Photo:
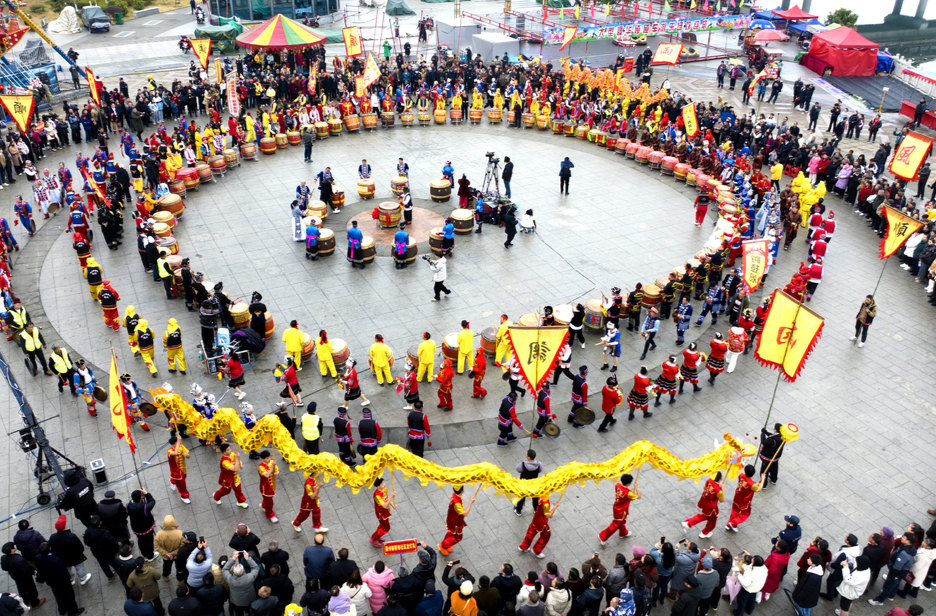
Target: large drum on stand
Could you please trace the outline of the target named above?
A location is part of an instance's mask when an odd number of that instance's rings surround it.
[[[454,363],[457,362],[458,356],[458,333],[451,333],[444,337],[442,348],[442,353],[444,357],[450,360]]]
[[[272,155],[276,153],[276,142],[274,138],[268,137],[264,137],[260,139],[260,151],[265,155]]]
[[[356,114],[351,114],[343,118],[345,128],[350,132],[352,132],[360,130],[360,117]]]
[[[366,179],[360,179],[357,183],[357,192],[362,199],[370,199],[374,197],[375,193],[375,180],[368,178]]]
[[[301,141],[301,134],[299,131],[291,130],[286,133],[287,139],[289,145],[294,146],[300,145]]]
[[[343,128],[342,122],[336,118],[333,118],[328,121],[330,136],[340,136],[342,132]]]
[[[398,202],[393,201],[389,202],[383,202],[378,205],[378,215],[377,222],[379,227],[384,228],[393,228],[398,226],[402,218],[402,207]]]
[[[401,122],[403,126],[408,128],[414,125],[415,118],[412,111],[402,111],[400,115]]]
[[[166,194],[157,201],[156,208],[159,211],[163,211],[171,213],[176,218],[181,218],[185,209],[184,203],[178,195],[172,194]]]
[[[350,350],[345,340],[336,338],[330,340],[332,348],[332,358],[337,371],[340,373],[344,371],[346,362],[350,357]]]
[[[251,160],[255,160],[256,158],[257,147],[255,143],[242,143],[239,145],[240,155],[242,159]]]
[[[318,242],[318,257],[331,255],[335,252],[336,246],[335,235],[332,229],[322,228]]]
[[[329,127],[327,122],[321,121],[314,123],[315,132],[317,139],[321,140],[329,138]]]
[[[587,302],[585,306],[585,315],[584,324],[586,332],[600,335],[604,333],[605,325],[605,317],[601,309],[601,300],[593,299]]]
[[[487,110],[487,116],[489,123],[501,123],[503,119],[503,114],[502,110],[492,108]]]
[[[230,313],[233,319],[235,325],[235,329],[244,329],[249,326],[250,316],[248,308],[250,306],[244,302],[239,302],[230,307]],[[303,361],[305,361],[305,357],[303,357]]]
[[[442,248],[442,244],[444,236],[441,227],[431,229],[429,238],[430,250],[437,256],[442,256],[443,252]]]
[[[674,175],[674,171],[676,167],[679,163],[678,158],[671,156],[665,156],[662,161],[661,166],[661,174],[670,176]]]
[[[644,296],[642,302],[643,307],[648,310],[657,306],[662,301],[662,289],[656,284],[648,284],[643,286]]]
[[[283,133],[277,133],[275,136],[276,145],[278,149],[285,149],[288,143],[288,136]]]
[[[392,128],[395,123],[395,116],[394,112],[390,111],[391,112],[382,112],[380,115],[381,125],[386,129]]]
[[[408,187],[408,177],[406,176],[399,175],[394,177],[391,181],[391,192],[398,196],[402,195]]]
[[[444,109],[436,109],[433,114],[434,120],[436,124],[442,125],[446,124],[446,117],[447,119],[446,113]]]
[[[372,131],[376,129],[378,122],[378,117],[376,113],[369,113],[362,116],[363,127]]]
[[[483,330],[480,346],[485,355],[490,357],[494,357],[496,353],[496,343],[497,329],[493,327],[489,327]]]
[[[451,196],[452,186],[448,179],[442,179],[438,180],[430,181],[430,191],[431,199],[436,202],[445,202],[449,200]]]
[[[455,233],[466,234],[473,232],[474,222],[474,215],[472,210],[465,208],[460,208],[453,211],[451,215]]]
[[[376,248],[374,239],[368,236],[364,236],[361,243],[362,260],[365,264],[373,262],[376,256]]]
[[[480,123],[482,119],[482,109],[469,109],[469,120],[470,124],[475,125]]]

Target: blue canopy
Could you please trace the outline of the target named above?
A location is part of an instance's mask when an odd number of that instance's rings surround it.
[[[753,19],[750,25],[750,28],[771,29],[776,29],[775,25],[769,21],[761,19]]]
[[[877,57],[877,65],[875,70],[875,74],[889,74],[893,72],[894,68],[894,58],[889,54],[878,50]]]
[[[825,26],[818,19],[814,18],[809,21],[801,23],[796,23],[789,26],[789,30],[796,33],[801,34],[807,30],[808,26],[814,25]]]
[[[773,14],[773,10],[779,11],[783,8],[779,6],[772,10],[765,10],[754,13],[752,16],[755,19],[763,19],[771,21],[783,21],[783,19]]]

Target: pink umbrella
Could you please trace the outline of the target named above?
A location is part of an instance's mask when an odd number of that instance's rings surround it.
[[[754,36],[754,42],[761,42],[782,41],[787,40],[789,36],[777,30],[762,30]]]

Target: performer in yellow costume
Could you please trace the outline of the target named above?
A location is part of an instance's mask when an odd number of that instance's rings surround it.
[[[476,88],[472,96],[472,109],[479,110],[483,108],[483,96],[480,91],[480,89]]]
[[[494,107],[497,109],[502,111],[504,106],[504,99],[501,93],[499,87],[496,91],[494,99]]]

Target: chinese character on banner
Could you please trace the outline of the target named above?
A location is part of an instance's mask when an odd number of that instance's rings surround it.
[[[682,113],[686,134],[690,138],[694,138],[697,133],[699,128],[694,104],[687,104],[682,109]]]
[[[577,32],[577,26],[567,26],[564,31],[563,36],[563,42],[560,51],[561,51],[570,43],[575,39]]]
[[[226,79],[226,87],[229,113],[235,118],[239,117],[240,114],[241,104],[237,88],[237,76],[236,72],[231,72]]]
[[[355,76],[355,95],[358,99],[362,99],[365,96],[366,92],[365,80],[363,76],[357,75],[359,76]]]
[[[344,41],[346,53],[346,57],[354,57],[362,55],[364,53],[362,40],[358,26],[354,26],[342,29],[342,34]]]
[[[98,83],[93,73],[90,68],[86,67],[85,71],[87,80],[89,85],[89,88],[92,98],[99,107],[100,105],[100,96],[98,88]]]
[[[768,240],[764,239],[759,239],[742,242],[742,247],[743,279],[745,285],[745,289],[749,292],[755,291],[759,286],[765,273],[770,257],[768,253]]]
[[[27,131],[34,106],[34,98],[30,95],[4,95],[0,97],[0,103],[13,119],[20,131],[24,133]]]
[[[923,224],[921,221],[915,220],[900,213],[890,207],[885,206],[884,211],[888,226],[883,240],[881,241],[879,249],[879,255],[881,259],[886,259],[902,247],[905,243]]]
[[[889,168],[894,175],[908,181],[917,181],[919,170],[923,165],[933,144],[932,140],[923,137],[913,132],[909,132],[896,149],[894,156]]]
[[[665,43],[659,45],[657,50],[652,59],[651,65],[664,64],[674,65],[678,63],[680,54],[682,50],[682,44],[673,44]]]
[[[191,48],[203,69],[207,70],[208,62],[211,52],[211,39],[203,38],[205,39],[190,39]]]
[[[795,381],[821,335],[825,320],[821,316],[802,305],[789,295],[777,289],[773,294],[762,332],[758,339],[755,357],[760,364],[772,369],[780,369],[785,379],[790,382]]]
[[[508,338],[513,354],[518,360],[521,378],[532,393],[537,393],[543,383],[551,374],[556,364],[556,359],[568,337],[568,329],[563,327],[528,327],[514,326],[507,329]]]

